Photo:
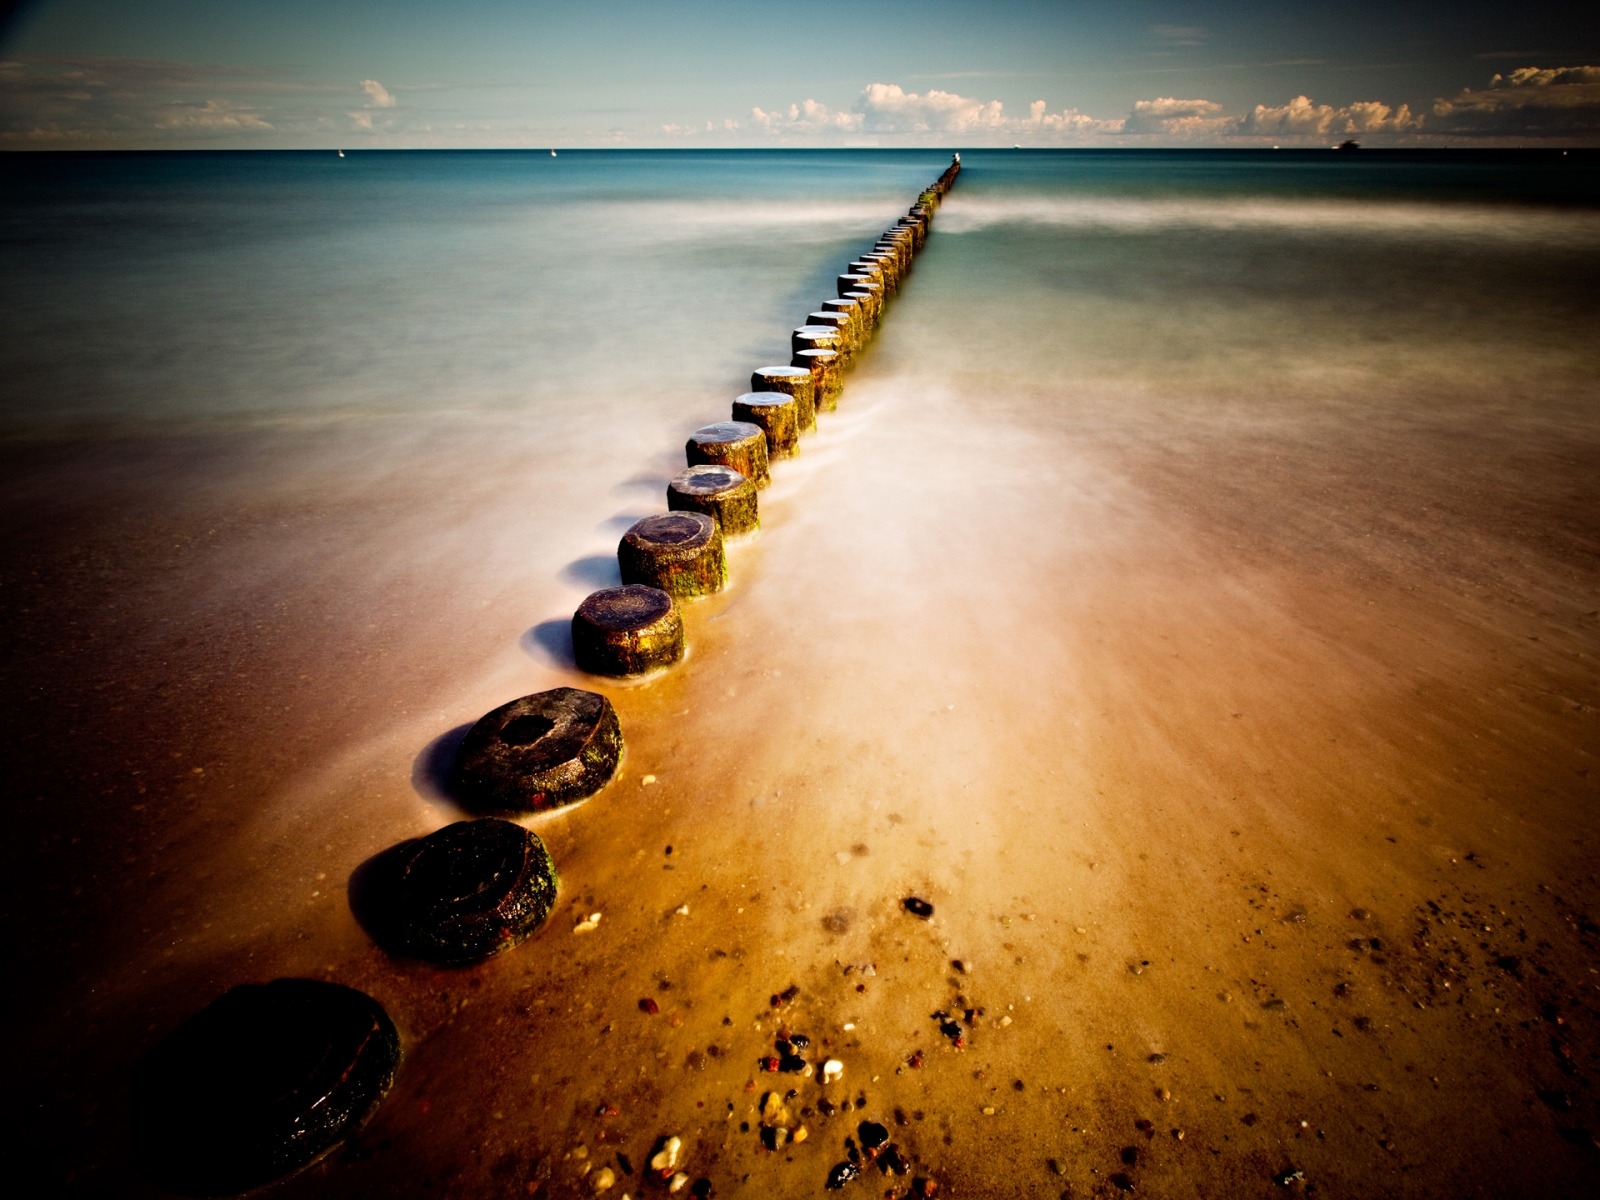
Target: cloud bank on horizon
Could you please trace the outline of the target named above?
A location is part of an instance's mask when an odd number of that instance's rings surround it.
[[[1305,94],[1232,112],[1215,99],[1160,96],[1135,101],[1127,112],[1097,115],[1035,99],[1024,112],[1009,112],[1003,102],[935,88],[916,93],[896,83],[869,82],[847,109],[810,99],[691,124],[662,123],[655,129],[612,129],[589,145],[873,146],[1139,146],[1317,145],[1357,137],[1375,145],[1600,144],[1600,66],[1524,66],[1493,74],[1485,85],[1436,99],[1422,111],[1376,99],[1337,105],[1318,103]],[[127,59],[0,60],[0,148],[323,145],[451,146],[532,144],[512,126],[442,121],[426,98],[441,88],[390,87],[371,77],[345,87],[297,83],[265,71]]]

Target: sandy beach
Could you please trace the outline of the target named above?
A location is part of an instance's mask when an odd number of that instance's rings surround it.
[[[762,496],[762,532],[731,549],[732,588],[685,608],[690,654],[682,666],[639,686],[599,682],[572,669],[563,624],[584,593],[615,581],[614,540],[659,501],[693,423],[691,376],[617,436],[552,444],[512,413],[5,445],[9,728],[19,731],[19,786],[4,906],[20,963],[9,991],[16,1129],[65,1195],[155,1195],[129,1168],[124,1079],[160,1034],[228,985],[292,974],[335,979],[380,998],[402,1033],[405,1060],[393,1090],[354,1143],[268,1193],[277,1196],[589,1196],[603,1167],[635,1198],[657,1139],[682,1137],[685,1173],[726,1197],[817,1195],[863,1120],[885,1124],[913,1174],[851,1183],[855,1194],[903,1194],[915,1175],[953,1196],[1444,1196],[1577,1196],[1597,1179],[1597,656],[1600,652],[1600,425],[1590,348],[1556,344],[1540,368],[1509,382],[1488,342],[1304,358],[1239,379],[1240,348],[1175,319],[1202,350],[1135,378],[1104,370],[1090,347],[987,308],[977,238],[936,233],[841,402]],[[526,821],[549,845],[563,877],[558,909],[536,938],[490,963],[451,971],[390,959],[354,923],[344,888],[370,855],[460,817],[443,781],[463,728],[506,699],[561,684],[604,691],[620,711],[628,752],[616,782],[580,807]],[[762,1070],[777,1040],[797,1032],[844,1068],[837,1082]],[[771,1152],[761,1144],[761,1103],[776,1090],[805,1139]],[[707,370],[737,387],[738,345]]]

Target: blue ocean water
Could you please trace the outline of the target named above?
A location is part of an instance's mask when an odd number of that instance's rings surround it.
[[[0,425],[10,432],[344,418],[358,415],[486,411],[572,416],[627,397],[722,386],[742,375],[750,359],[781,355],[786,331],[825,294],[841,260],[888,222],[945,158],[926,151],[592,152],[542,153],[8,155],[0,164]],[[1082,338],[1083,352],[1117,374],[1189,369],[1198,354],[1228,373],[1231,344],[1257,369],[1274,348],[1368,340],[1376,324],[1426,343],[1492,317],[1497,345],[1571,346],[1596,297],[1600,188],[1593,156],[971,151],[944,231],[982,249],[982,269],[927,283],[982,301],[1003,343]],[[1236,328],[1246,315],[1273,326],[1240,342]]]

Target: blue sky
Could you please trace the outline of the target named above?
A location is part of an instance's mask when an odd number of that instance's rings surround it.
[[[1228,3],[923,0],[655,1],[466,0],[461,3],[275,0],[23,0],[0,32],[0,147],[1020,145],[1324,145],[1352,135],[1369,144],[1600,144],[1600,24],[1593,3],[1375,3],[1351,0],[1340,6],[1289,6],[1257,0]]]

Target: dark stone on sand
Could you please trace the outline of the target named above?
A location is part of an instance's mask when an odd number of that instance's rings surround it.
[[[828,1190],[838,1190],[843,1188],[845,1184],[856,1180],[860,1174],[860,1168],[856,1163],[849,1161],[842,1161],[834,1165],[829,1172],[825,1185]]]
[[[905,898],[903,905],[906,910],[913,915],[923,919],[929,919],[933,915],[934,909],[932,904],[920,898],[914,896]]]
[[[759,529],[759,511],[756,485],[733,467],[703,464],[686,468],[669,482],[667,497],[669,511],[699,511],[714,518],[725,537],[738,536]]]
[[[857,1132],[861,1147],[869,1151],[873,1151],[884,1145],[888,1140],[888,1129],[880,1123],[869,1121],[863,1121],[858,1126]]]
[[[721,533],[715,520],[703,513],[679,511],[644,518],[629,529],[617,547],[620,571],[624,584],[643,584],[677,597],[695,597],[720,591],[727,583],[727,568]]]
[[[558,874],[545,845],[535,834],[512,822],[493,817],[453,823],[426,837],[402,842],[365,864],[359,894],[351,896],[358,920],[387,951],[445,965],[475,963],[511,948],[530,936],[546,919],[557,897]]]
[[[594,592],[581,603],[571,622],[575,663],[582,670],[601,675],[619,677],[639,674],[671,665],[682,658],[684,650],[683,622],[672,597],[660,589],[635,583]]]
[[[390,1085],[399,1059],[399,1040],[391,1021],[377,1001],[354,989],[310,979],[280,979],[267,984],[232,987],[162,1040],[136,1068],[132,1088],[132,1136],[134,1150],[146,1175],[164,1189],[192,1196],[237,1194],[276,1179],[312,1162],[353,1130]]]
[[[686,444],[686,457],[689,466],[705,464],[727,466],[739,472],[761,489],[769,484],[768,455],[765,436],[760,427],[746,422],[717,422],[696,430]]]
[[[615,774],[624,742],[611,702],[596,693],[562,687],[520,698],[489,712],[476,723],[463,742],[457,765],[457,789],[465,804],[478,812],[531,812],[552,809],[584,799],[601,789]]]

